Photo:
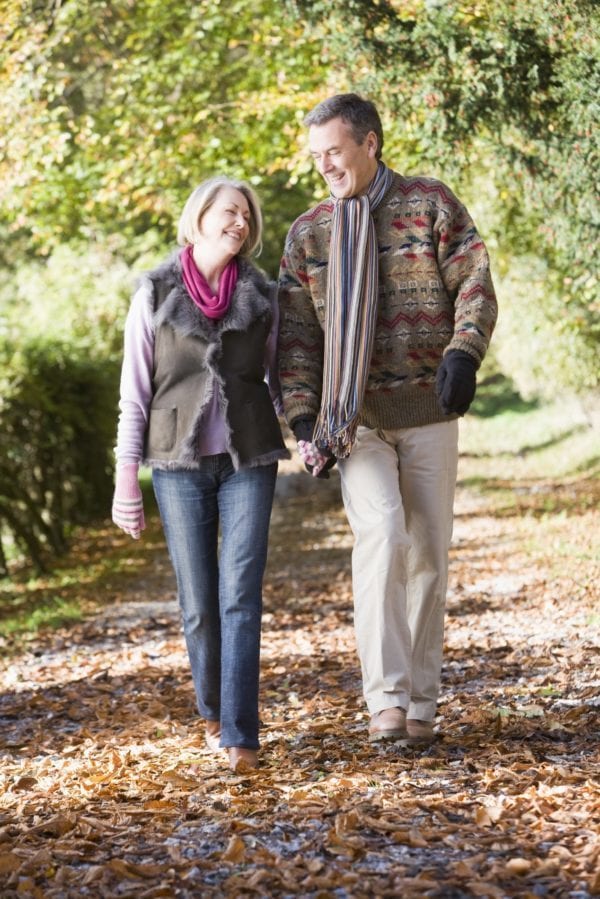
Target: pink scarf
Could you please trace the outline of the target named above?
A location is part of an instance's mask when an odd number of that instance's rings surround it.
[[[217,296],[213,295],[212,291],[203,275],[198,269],[193,258],[193,245],[188,245],[180,253],[183,281],[190,296],[199,309],[208,317],[212,319],[221,319],[227,312],[231,303],[231,298],[237,282],[238,274],[238,266],[235,257],[230,261],[224,269],[219,278]]]

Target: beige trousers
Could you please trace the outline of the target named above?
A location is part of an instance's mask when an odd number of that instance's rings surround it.
[[[355,538],[352,560],[355,632],[362,673],[364,695],[370,714],[395,706],[406,710],[409,718],[433,721],[440,687],[448,565],[448,552],[451,539],[458,453],[458,421],[454,420],[420,427],[386,431],[360,428],[350,457],[338,461],[345,510]]]

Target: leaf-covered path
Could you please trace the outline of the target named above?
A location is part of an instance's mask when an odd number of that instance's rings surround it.
[[[131,544],[131,576],[89,584],[90,598],[102,600],[102,610],[79,625],[39,636],[24,651],[2,662],[0,713],[0,892],[3,897],[104,897],[305,896],[317,899],[367,897],[559,897],[583,899],[600,894],[598,710],[598,562],[582,553],[576,569],[561,566],[558,545],[531,552],[539,512],[533,492],[515,509],[490,508],[480,495],[461,487],[458,496],[438,741],[424,752],[369,744],[353,635],[349,568],[351,539],[340,504],[338,479],[316,484],[290,466],[279,479],[265,597],[262,679],[262,766],[257,772],[237,777],[205,747],[195,708],[169,568],[156,519],[140,544]],[[582,545],[598,517],[575,499],[556,521],[556,539]],[[126,541],[109,528],[87,548],[90,560],[124,548]]]

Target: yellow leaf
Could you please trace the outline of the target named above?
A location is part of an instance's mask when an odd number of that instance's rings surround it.
[[[461,860],[454,865],[452,870],[457,876],[464,877],[473,877],[475,872],[472,867],[468,863],[463,860]]]
[[[505,895],[506,895],[504,891],[492,883],[485,881],[471,881],[467,883],[467,885],[470,891],[476,896],[480,896],[484,899],[504,899]]]
[[[235,835],[231,837],[225,850],[222,855],[222,859],[236,864],[242,861],[244,857],[246,849],[244,841],[239,836]]]
[[[19,880],[16,891],[18,895],[28,897],[28,899],[43,899],[44,893],[40,887],[36,885],[34,879],[29,877],[27,878],[23,878]]]
[[[335,830],[338,835],[342,835],[356,829],[359,818],[356,811],[350,811],[350,812],[337,815],[335,821]]]
[[[491,826],[493,822],[491,817],[486,806],[479,806],[475,812],[475,820],[478,825],[483,827],[487,827]]]
[[[530,861],[521,857],[515,857],[507,861],[506,866],[507,870],[512,874],[521,875],[527,874],[531,869],[532,865]]]
[[[406,823],[397,823],[365,815],[364,814],[361,818],[362,825],[378,831],[389,832],[400,832],[407,833],[408,829]]]
[[[199,782],[195,779],[180,775],[176,770],[168,770],[162,775],[162,779],[175,786],[192,789],[197,788]]]
[[[144,809],[148,810],[159,811],[164,811],[177,810],[178,807],[177,804],[172,801],[166,800],[150,800],[144,803]]]
[[[415,847],[424,848],[428,845],[427,842],[422,835],[417,829],[411,829],[409,833],[409,845]]]
[[[499,805],[485,805],[486,811],[491,823],[497,823],[501,817],[503,812],[503,807]]]

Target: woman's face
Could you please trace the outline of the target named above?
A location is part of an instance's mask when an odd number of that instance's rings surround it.
[[[200,242],[207,249],[212,250],[217,254],[226,256],[230,258],[238,254],[249,234],[250,220],[250,207],[243,193],[232,187],[226,185],[219,190],[211,206],[206,210],[199,223]]]

